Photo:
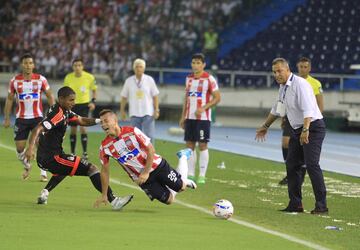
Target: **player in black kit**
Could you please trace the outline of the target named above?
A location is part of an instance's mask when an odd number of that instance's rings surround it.
[[[70,110],[75,104],[75,92],[69,87],[61,87],[58,92],[58,102],[50,108],[46,116],[37,126],[31,136],[29,145],[26,151],[26,157],[29,161],[34,153],[35,142],[39,139],[39,143],[36,156],[37,163],[40,168],[54,173],[50,180],[42,191],[38,200],[38,204],[46,204],[50,190],[52,190],[67,176],[79,175],[80,176],[88,176],[96,189],[100,192],[102,191],[100,174],[96,166],[86,160],[71,154],[65,154],[62,147],[63,140],[66,130],[68,124],[76,124],[82,126],[92,126],[99,123],[100,119],[81,117]],[[133,195],[129,195],[122,198],[114,196],[110,187],[107,196],[114,210],[119,210],[131,201]]]

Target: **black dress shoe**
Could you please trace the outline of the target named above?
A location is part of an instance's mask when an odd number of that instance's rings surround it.
[[[286,212],[296,212],[300,213],[304,212],[304,210],[302,206],[295,207],[289,206],[284,209],[282,209],[279,211]]]
[[[315,208],[315,209],[311,211],[311,214],[315,214],[315,215],[319,214],[320,215],[324,214],[328,214],[329,211],[328,208]]]
[[[288,180],[286,175],[278,184],[281,185],[287,185],[288,184]]]

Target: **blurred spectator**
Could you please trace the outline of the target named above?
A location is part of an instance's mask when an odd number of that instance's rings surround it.
[[[222,3],[206,0],[193,1],[151,0],[121,1],[109,0],[98,0],[94,1],[82,0],[69,1],[65,0],[53,0],[33,1],[29,0],[15,1],[5,0],[0,9],[0,55],[7,55],[12,65],[18,65],[18,58],[13,58],[17,54],[21,54],[25,51],[32,52],[39,58],[43,58],[43,69],[45,74],[51,74],[54,63],[56,58],[56,77],[63,77],[71,68],[71,59],[81,57],[86,61],[90,62],[90,71],[110,74],[115,81],[122,82],[131,72],[131,62],[138,57],[144,58],[152,66],[175,66],[183,56],[199,49],[201,45],[198,40],[210,24],[214,24],[218,27],[222,28],[238,15],[233,15],[233,9],[242,4],[242,1],[234,0],[226,0]],[[55,6],[61,6],[60,10]]]

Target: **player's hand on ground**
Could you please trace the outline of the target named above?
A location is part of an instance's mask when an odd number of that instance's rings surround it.
[[[265,141],[265,137],[267,132],[267,128],[266,128],[262,126],[263,127],[258,128],[256,131],[256,135],[255,140],[259,142],[259,141],[261,142]]]
[[[6,128],[10,127],[10,123],[11,125],[10,120],[11,119],[4,119],[3,125],[5,129]]]
[[[88,105],[90,111],[96,110],[95,109],[95,104],[92,102],[91,101]]]
[[[138,185],[140,185],[146,182],[149,177],[149,173],[147,172],[142,172],[139,176],[137,182]]]
[[[102,195],[95,201],[94,206],[96,208],[98,208],[102,202],[103,203],[105,204],[103,205],[107,205],[108,201],[107,196],[104,196]]]
[[[31,149],[30,147],[26,149],[25,155],[25,159],[28,161],[29,161],[34,157],[34,153],[32,149],[32,147]]]

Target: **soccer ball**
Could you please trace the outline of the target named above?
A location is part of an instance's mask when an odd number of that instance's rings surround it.
[[[221,199],[214,204],[213,209],[213,213],[216,217],[224,219],[229,219],[233,214],[234,209],[232,204],[230,201],[223,199]]]

